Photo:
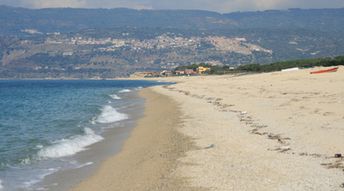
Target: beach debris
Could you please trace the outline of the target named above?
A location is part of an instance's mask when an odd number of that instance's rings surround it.
[[[338,153],[333,156],[336,158],[342,158],[342,154]]]
[[[306,157],[310,156],[308,157],[319,158],[326,158],[326,156],[321,154],[313,153],[309,153],[303,152],[298,154],[300,155],[298,156],[308,156]]]
[[[207,97],[206,100],[211,101],[217,99],[214,97]]]
[[[342,188],[344,188],[344,183],[343,183],[339,186]]]
[[[282,137],[281,135],[269,133],[267,137],[272,140],[276,140],[279,142],[277,143],[283,144],[287,144],[287,142],[285,141],[292,140],[288,137]]]
[[[215,147],[215,145],[213,144],[210,145],[204,148],[205,149],[210,149]]]
[[[268,136],[269,139],[274,139],[272,140],[280,139],[280,135],[277,135],[270,133]]]
[[[254,127],[261,129],[263,128],[267,128],[269,126],[265,125],[261,125],[259,124]]]
[[[292,149],[288,146],[282,146],[284,147],[277,148],[276,151],[280,151],[278,152],[282,153],[286,152]]]
[[[344,169],[344,165],[343,165],[342,161],[337,161],[328,163],[323,163],[320,165],[324,166],[329,169],[342,169],[342,170]]]

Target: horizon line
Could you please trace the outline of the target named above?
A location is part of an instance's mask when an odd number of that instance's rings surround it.
[[[73,9],[94,10],[109,10],[124,9],[140,11],[196,11],[209,12],[221,14],[240,13],[248,13],[259,12],[280,11],[305,10],[305,11],[310,10],[321,10],[340,9],[344,9],[344,7],[334,8],[299,8],[295,7],[293,8],[279,9],[275,9],[255,10],[244,10],[246,11],[240,10],[236,11],[222,12],[213,10],[197,9],[156,9],[142,8],[142,9],[127,7],[118,7],[108,8],[98,7],[100,8],[92,7],[55,7],[35,8],[27,7],[15,6],[0,4],[0,7],[5,7],[23,9],[32,10],[36,10],[57,9]]]

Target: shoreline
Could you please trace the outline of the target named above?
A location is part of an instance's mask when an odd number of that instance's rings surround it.
[[[129,116],[128,119],[116,122],[113,127],[110,127],[103,130],[104,132],[100,134],[104,139],[101,141],[96,143],[89,146],[88,149],[71,156],[69,158],[74,160],[76,162],[80,163],[80,167],[76,168],[70,168],[58,171],[45,177],[42,181],[36,184],[35,187],[38,188],[47,189],[53,191],[66,190],[70,189],[81,181],[91,176],[99,168],[103,161],[112,156],[118,154],[121,150],[125,142],[128,138],[130,134],[137,124],[137,120],[143,116],[144,104],[144,99],[138,95],[138,91],[134,91],[122,96],[122,98],[131,100],[134,104],[124,108],[117,110],[121,113],[124,113]]]
[[[40,156],[42,150],[42,157],[46,150],[53,153],[47,158],[38,159],[32,164],[23,165],[23,169],[18,168],[18,177],[16,176],[17,171],[7,168],[0,173],[3,188],[4,190],[19,189],[46,190],[68,190],[96,172],[103,161],[120,152],[124,143],[125,143],[132,131],[136,126],[137,122],[144,114],[144,98],[138,95],[141,89],[145,87],[149,87],[160,84],[153,82],[145,82],[141,80],[137,82],[114,82],[115,88],[110,88],[103,93],[99,91],[96,96],[91,98],[97,100],[97,103],[93,105],[89,102],[85,103],[86,105],[92,105],[92,110],[86,114],[85,122],[76,127],[81,127],[81,131],[77,131],[75,134],[63,139],[57,139],[56,143],[48,144],[32,154],[34,156]],[[60,157],[53,154],[69,152],[73,152]],[[25,176],[26,171],[33,176]],[[101,118],[104,122],[97,121]],[[33,173],[29,173],[32,168]],[[111,108],[109,111],[105,108]],[[88,132],[89,128],[93,130]],[[123,117],[117,117],[123,115]]]
[[[139,95],[146,99],[145,103],[144,116],[138,120],[137,125],[130,134],[119,153],[106,159],[100,166],[95,173],[71,189],[72,191],[105,190],[193,190],[194,188],[189,187],[187,179],[177,176],[175,172],[179,163],[178,159],[184,156],[186,152],[193,149],[192,140],[177,131],[181,124],[181,114],[175,101],[164,95],[155,92],[149,88],[140,91]]]
[[[168,81],[175,81],[175,85],[150,87],[141,91],[140,95],[146,98],[145,114],[125,144],[121,153],[106,160],[93,176],[81,182],[74,190],[230,190],[342,190],[343,182],[344,158],[333,157],[337,153],[344,153],[342,146],[344,133],[341,128],[344,121],[344,91],[340,87],[344,86],[343,67],[338,72],[319,75],[310,75],[308,69],[292,72],[279,72],[240,76],[204,76],[188,78],[169,78]],[[161,127],[172,128],[162,130]]]

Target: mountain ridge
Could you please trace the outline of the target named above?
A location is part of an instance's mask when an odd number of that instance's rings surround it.
[[[64,8],[56,8],[34,9],[20,8],[5,6],[0,6],[0,22],[4,27],[0,28],[0,33],[18,32],[18,25],[28,28],[36,28],[41,31],[46,32],[55,32],[55,30],[61,30],[57,32],[76,32],[83,29],[90,28],[95,28],[130,27],[150,27],[175,28],[188,29],[194,27],[198,29],[236,29],[259,28],[259,26],[263,28],[269,27],[271,28],[296,27],[307,28],[319,21],[328,23],[332,26],[342,24],[344,24],[344,8],[332,9],[303,9],[273,10],[244,12],[220,13],[202,10],[138,10],[125,8],[103,9]],[[310,21],[306,27],[304,22]],[[336,17],[337,21],[330,20]],[[315,29],[324,29],[318,27]]]
[[[192,10],[137,10],[125,8],[105,9],[86,9],[64,8],[31,9],[0,6],[0,72],[0,78],[41,77],[61,76],[68,77],[101,77],[124,76],[137,71],[170,69],[179,65],[183,65],[199,63],[213,63],[227,65],[234,65],[258,63],[269,63],[287,60],[324,57],[332,57],[344,55],[344,8],[332,9],[304,9],[272,10],[249,12],[217,13],[212,11]]]

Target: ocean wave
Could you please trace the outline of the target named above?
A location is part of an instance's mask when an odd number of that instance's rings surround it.
[[[116,100],[120,100],[122,98],[118,96],[119,95],[113,94],[109,96],[111,97],[111,98]]]
[[[95,133],[92,129],[86,128],[84,129],[85,133],[84,135],[77,135],[72,137],[68,139],[64,139],[57,141],[52,145],[44,148],[39,151],[38,154],[39,158],[56,158],[74,155],[75,154],[81,151],[86,150],[86,147],[91,145],[104,139],[99,135],[95,134]]]
[[[115,109],[112,107],[108,105],[103,107],[102,112],[98,117],[96,121],[99,123],[112,123],[123,120],[128,119],[128,116],[126,114],[120,113]]]
[[[127,93],[132,91],[129,89],[123,89],[118,92],[120,93]]]
[[[0,190],[3,190],[4,187],[3,186],[1,178],[0,180]]]

